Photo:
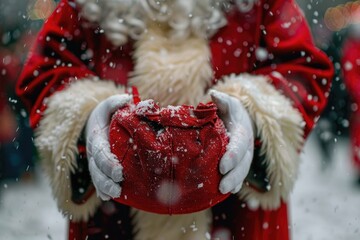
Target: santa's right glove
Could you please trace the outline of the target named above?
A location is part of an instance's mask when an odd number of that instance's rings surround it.
[[[90,174],[98,195],[103,200],[110,200],[108,199],[119,197],[121,193],[121,189],[119,182],[123,179],[122,172],[122,167],[115,155],[111,153],[108,137],[110,118],[115,111],[124,106],[132,100],[131,96],[127,94],[122,94],[120,95],[115,95],[108,98],[99,103],[91,113],[86,125],[85,131],[87,154]]]
[[[221,160],[219,166],[220,173],[224,175],[221,181],[219,187],[220,192],[224,194],[231,192],[236,193],[241,189],[243,182],[249,171],[253,157],[254,145],[254,126],[250,117],[246,109],[238,99],[229,95],[215,90],[211,90],[210,94],[214,103],[217,105],[219,112],[219,117],[222,119],[229,134],[230,139],[226,151]]]

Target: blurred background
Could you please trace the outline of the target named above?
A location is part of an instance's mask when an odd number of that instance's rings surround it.
[[[290,205],[292,240],[327,240],[331,239],[342,240],[360,240],[360,117],[358,105],[360,101],[360,78],[358,86],[352,81],[346,79],[355,71],[360,71],[360,57],[353,56],[356,51],[352,51],[357,42],[360,50],[360,30],[357,26],[360,21],[360,2],[340,0],[297,0],[303,10],[313,33],[314,40],[318,47],[327,53],[333,62],[336,71],[327,107],[307,142],[301,156],[302,161],[299,178],[292,195]],[[33,146],[33,133],[29,127],[27,113],[21,103],[14,94],[14,86],[27,54],[38,31],[57,4],[56,0],[0,0],[0,174],[0,239],[65,239],[67,226],[65,220],[58,211],[46,179],[39,167],[37,154]]]

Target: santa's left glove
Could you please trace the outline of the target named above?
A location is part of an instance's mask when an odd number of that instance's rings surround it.
[[[110,200],[108,199],[119,197],[121,193],[121,188],[119,182],[123,180],[122,167],[115,155],[111,153],[110,146],[108,138],[109,126],[111,116],[115,111],[124,106],[132,100],[131,96],[127,94],[121,94],[119,95],[115,95],[108,98],[99,103],[91,113],[86,125],[85,131],[87,154],[90,174],[98,195],[103,200]]]
[[[220,192],[224,194],[231,192],[232,193],[236,193],[240,190],[245,179],[249,171],[253,157],[254,145],[254,130],[255,128],[251,119],[247,111],[241,102],[236,98],[215,90],[211,90],[210,93],[213,101],[218,107],[220,117],[224,123],[229,135],[229,142],[225,153],[220,161],[219,168],[220,171],[224,176],[221,181],[219,187]]]

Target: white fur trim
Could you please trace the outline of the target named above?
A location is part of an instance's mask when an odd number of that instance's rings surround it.
[[[211,240],[211,226],[212,214],[210,209],[195,213],[180,215],[162,215],[145,212],[140,210],[132,209],[135,236],[134,240],[207,240]]]
[[[76,170],[77,166],[76,158],[78,154],[77,143],[81,133],[90,113],[99,102],[115,94],[123,93],[124,89],[120,87],[116,87],[113,82],[105,81],[98,81],[95,77],[91,79],[85,79],[79,80],[73,83],[66,89],[56,93],[47,100],[47,107],[41,120],[39,126],[35,131],[35,144],[39,151],[43,166],[50,179],[54,196],[61,211],[75,221],[83,220],[86,221],[89,216],[93,215],[101,201],[94,193],[84,204],[76,204],[71,201],[71,185],[70,174]]]
[[[282,200],[286,201],[292,189],[297,176],[299,164],[299,151],[303,143],[303,130],[302,125],[303,119],[300,113],[291,105],[291,101],[274,88],[269,82],[268,78],[264,76],[255,76],[246,74],[226,76],[214,89],[236,97],[244,104],[255,124],[257,130],[257,134],[260,138],[262,143],[261,150],[261,154],[265,154],[265,160],[267,164],[267,172],[270,182],[270,188],[268,192],[259,192],[248,186],[244,185],[239,193],[240,197],[253,203],[258,201],[261,207],[265,209],[273,209],[279,207]]]
[[[210,62],[210,51],[206,39],[193,37],[176,44],[172,41],[168,39],[163,29],[152,25],[143,36],[136,44],[136,49],[134,54],[135,60],[134,72],[130,76],[129,84],[137,87],[142,99],[154,99],[164,106],[173,105],[189,104],[194,105],[198,104],[205,94],[204,91],[209,84],[213,76],[212,68]]]

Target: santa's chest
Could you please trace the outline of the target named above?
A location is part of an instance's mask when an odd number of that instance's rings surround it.
[[[205,50],[199,50],[198,44],[191,40],[184,40],[179,47],[175,43],[170,47],[168,47],[169,43],[162,44],[154,43],[161,46],[149,46],[149,51],[142,49],[142,53],[138,54],[137,45],[128,45],[114,49],[108,47],[101,49],[97,60],[94,61],[94,69],[99,76],[104,79],[110,79],[120,84],[132,85],[131,80],[134,74],[138,75],[139,70],[144,71],[140,68],[148,68],[148,70],[155,73],[152,75],[169,73],[168,78],[177,78],[178,74],[183,74],[185,78],[193,74],[187,65],[194,65],[197,69],[193,72],[200,72],[206,67],[210,67],[212,72],[210,76],[202,77],[205,82],[207,87],[215,82],[223,76],[235,73],[250,72],[255,68],[257,63],[266,60],[268,54],[266,49],[259,47],[259,37],[261,30],[254,19],[239,19],[239,16],[229,17],[227,26],[221,29],[209,40],[202,40],[206,46],[202,46]],[[153,81],[155,85],[172,83],[170,82],[163,82],[163,77],[152,77],[145,80],[148,81]],[[205,58],[207,64],[199,64]],[[172,76],[171,72],[177,73],[176,77]],[[181,85],[181,81],[176,83],[177,85]]]

